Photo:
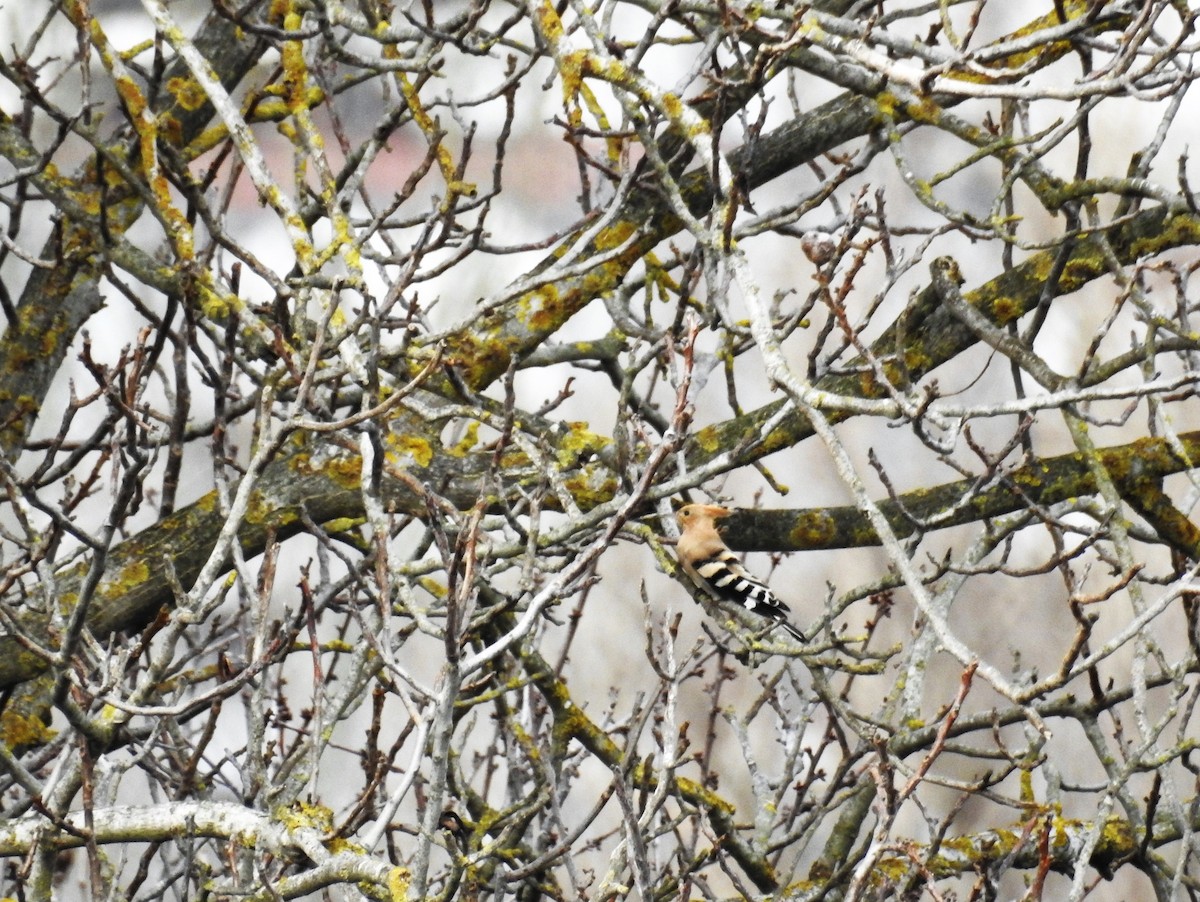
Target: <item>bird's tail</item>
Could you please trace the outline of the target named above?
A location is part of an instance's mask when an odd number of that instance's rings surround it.
[[[784,629],[800,643],[806,643],[807,640],[804,634],[796,627],[787,620],[781,618],[775,622]]]

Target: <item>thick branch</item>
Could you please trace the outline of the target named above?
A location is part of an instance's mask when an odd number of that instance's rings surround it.
[[[1035,504],[1045,506],[1096,492],[1094,479],[1082,451],[1035,461],[1002,473],[981,486],[978,480],[964,480],[916,490],[878,504],[898,537],[964,524],[1009,514]],[[801,510],[741,510],[722,522],[729,544],[738,550],[800,551],[869,546],[879,542],[865,515],[853,506]],[[1200,431],[1179,435],[1177,446],[1165,439],[1145,438],[1123,445],[1098,450],[1100,461],[1127,498],[1141,513],[1152,508],[1149,488],[1162,477],[1194,468],[1200,460]],[[1193,525],[1191,531],[1178,527],[1161,536],[1191,558],[1200,546]]]
[[[892,385],[903,389],[979,342],[975,333],[941,303],[937,292],[929,285],[871,347],[871,355],[879,360]],[[1066,296],[1110,271],[1105,242],[1123,266],[1177,247],[1200,244],[1200,218],[1190,213],[1172,214],[1160,207],[1136,215],[1075,241],[1052,296]],[[782,398],[745,415],[696,431],[685,448],[690,461],[700,464],[727,449],[763,436],[740,462],[760,458],[810,437],[812,428],[802,413],[790,413],[764,437],[764,428],[788,402]],[[963,292],[963,299],[1000,327],[1015,321],[1036,308],[1059,253],[1056,249],[1038,254],[971,291]],[[841,372],[819,379],[813,387],[833,395],[882,399],[889,394],[865,360],[855,359]],[[836,421],[848,417],[843,411],[832,410],[829,417]]]
[[[63,214],[41,253],[42,258],[57,262],[52,269],[34,268],[17,305],[17,320],[9,322],[0,340],[0,452],[15,459],[42,406],[42,402],[82,326],[102,307],[102,297],[96,286],[111,258],[110,242],[138,219],[143,207],[142,197],[134,187],[108,178],[114,167],[102,164],[99,157],[94,157],[74,176],[74,191],[94,205],[95,214],[74,218]],[[194,41],[228,88],[236,85],[259,60],[263,51],[259,41],[216,12],[209,14]],[[185,102],[177,97],[160,113],[163,123],[169,122],[182,147],[197,137],[213,113],[210,104]],[[19,169],[28,164],[28,148],[11,119],[0,115],[0,149]],[[186,69],[178,60],[167,68],[162,84],[186,77]],[[148,273],[137,272],[138,277],[153,284],[154,280]],[[52,173],[44,171],[40,175],[53,179]],[[126,162],[134,164],[133,150]],[[64,192],[71,186],[63,179]]]

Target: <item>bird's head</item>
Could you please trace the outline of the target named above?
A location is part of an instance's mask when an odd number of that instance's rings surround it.
[[[676,511],[676,518],[680,528],[685,529],[692,523],[707,521],[712,522],[730,515],[733,511],[717,505],[703,504],[688,504]]]

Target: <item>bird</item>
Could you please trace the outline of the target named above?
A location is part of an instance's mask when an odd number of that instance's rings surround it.
[[[715,521],[730,515],[733,511],[717,505],[689,504],[676,511],[676,518],[682,532],[676,544],[677,557],[683,569],[697,586],[719,600],[736,602],[747,610],[765,618],[780,626],[801,643],[806,642],[804,634],[789,621],[790,610],[767,585],[746,570],[718,533]]]
[[[439,816],[438,827],[454,838],[461,850],[465,851],[467,844],[467,838],[468,832],[462,818],[452,809],[444,809]]]

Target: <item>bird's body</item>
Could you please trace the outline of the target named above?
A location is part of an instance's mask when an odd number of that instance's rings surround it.
[[[747,571],[716,530],[716,520],[729,515],[732,511],[716,505],[688,504],[675,514],[681,530],[677,546],[677,555],[683,569],[697,586],[720,600],[731,601],[781,626],[801,643],[806,641],[803,633],[789,622],[790,609],[765,584]]]

